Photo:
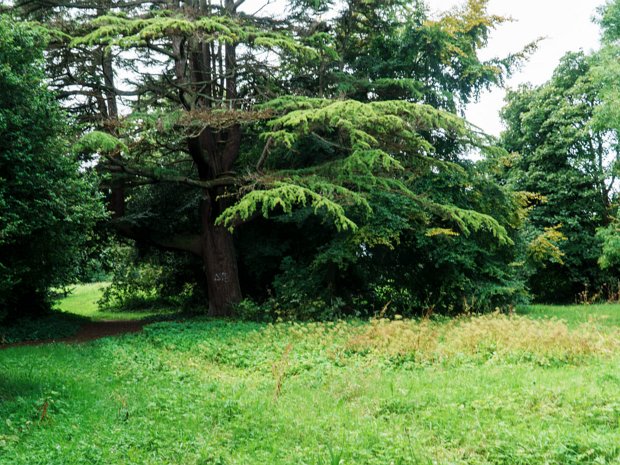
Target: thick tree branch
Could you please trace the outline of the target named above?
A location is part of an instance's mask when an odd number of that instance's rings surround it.
[[[211,189],[217,187],[231,186],[240,184],[240,180],[235,177],[229,176],[218,178],[211,180],[198,180],[183,176],[168,175],[156,172],[148,169],[131,167],[110,155],[106,155],[106,158],[112,165],[105,168],[111,172],[122,173],[145,178],[151,179],[157,182],[165,183],[182,184],[205,189]]]

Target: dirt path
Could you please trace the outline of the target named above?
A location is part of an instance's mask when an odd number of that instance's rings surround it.
[[[0,350],[11,347],[30,346],[37,346],[57,342],[71,344],[82,343],[106,337],[115,336],[124,334],[140,332],[147,323],[142,321],[99,321],[84,324],[75,335],[67,338],[38,340],[34,341],[26,341],[10,344],[0,345]]]

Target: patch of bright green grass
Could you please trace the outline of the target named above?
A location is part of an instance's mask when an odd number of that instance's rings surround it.
[[[100,310],[97,303],[100,299],[105,288],[110,283],[100,282],[101,283],[79,284],[71,287],[72,291],[68,296],[59,300],[56,305],[57,309],[63,312],[88,318],[93,321],[128,320],[139,320],[178,313],[177,309],[154,309],[135,311],[116,311]]]
[[[524,306],[518,309],[518,313],[535,318],[556,318],[564,320],[572,326],[593,320],[601,324],[608,326],[620,326],[620,303],[612,304],[572,305],[563,306],[559,305],[534,305]]]
[[[620,354],[593,355],[572,363],[539,364],[532,359],[508,357],[488,346],[465,348],[461,357],[417,363],[414,357],[351,349],[351,340],[371,328],[367,323],[265,325],[204,320],[149,324],[142,333],[75,346],[55,345],[0,350],[0,463],[13,465],[132,464],[344,465],[467,464],[620,464]],[[471,340],[482,340],[473,328],[467,332]],[[385,334],[400,338],[408,332],[394,331]],[[479,331],[485,332],[490,324],[487,319]],[[417,347],[406,340],[402,347]]]

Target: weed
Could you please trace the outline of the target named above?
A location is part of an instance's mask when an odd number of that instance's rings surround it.
[[[285,349],[279,361],[273,364],[272,368],[272,372],[275,380],[274,401],[276,401],[280,395],[282,388],[284,379],[286,375],[286,371],[289,363],[289,356],[292,349],[292,344],[288,344]]]

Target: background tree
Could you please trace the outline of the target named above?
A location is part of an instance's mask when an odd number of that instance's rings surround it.
[[[552,79],[546,84],[536,88],[524,87],[508,94],[507,104],[502,113],[507,129],[502,136],[502,144],[508,151],[520,153],[509,172],[509,179],[516,189],[536,193],[542,196],[530,215],[526,233],[532,236],[557,226],[566,239],[557,243],[564,255],[562,261],[537,268],[530,280],[530,288],[539,299],[552,302],[569,301],[585,290],[596,291],[612,283],[615,278],[608,272],[602,272],[596,263],[600,255],[600,242],[596,236],[597,229],[608,225],[611,219],[615,177],[613,169],[618,159],[618,134],[616,130],[596,123],[595,116],[601,101],[601,86],[591,73],[593,59],[580,52],[567,54],[556,69]]]
[[[592,75],[593,79],[601,86],[601,104],[597,107],[594,117],[594,124],[602,130],[620,132],[620,116],[618,104],[620,100],[620,88],[617,83],[620,76],[620,49],[619,45],[620,33],[620,1],[610,1],[600,9],[598,20],[603,32],[601,50],[595,54]],[[610,224],[600,229],[598,235],[602,243],[602,251],[599,263],[605,270],[618,270],[620,266],[620,217],[618,187],[616,183],[612,196],[611,208],[612,214]],[[617,158],[610,169],[613,179],[620,177],[620,159]],[[618,152],[618,139],[615,143]]]
[[[30,24],[16,21],[0,15],[0,124],[0,317],[39,313],[49,307],[48,298],[50,287],[68,283],[74,275],[81,245],[85,242],[94,223],[102,214],[97,195],[89,179],[78,172],[78,162],[68,154],[68,144],[64,137],[65,119],[53,96],[44,83],[43,64],[43,51],[47,38],[42,29]]]

